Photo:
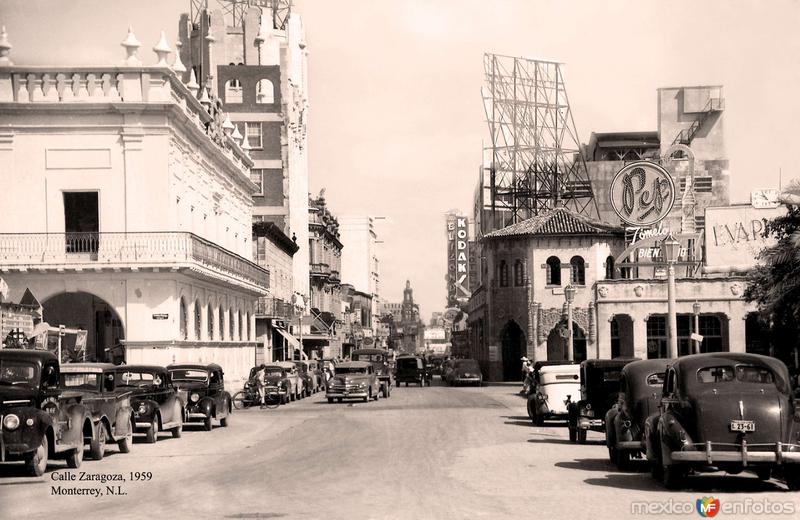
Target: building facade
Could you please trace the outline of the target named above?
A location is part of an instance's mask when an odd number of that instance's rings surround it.
[[[182,82],[179,62],[172,71],[165,60],[170,49],[164,39],[155,46],[157,65],[144,67],[137,55],[139,43],[131,32],[123,44],[128,54],[122,67],[57,68],[0,66],[0,185],[0,202],[7,212],[0,225],[0,268],[15,298],[29,287],[42,303],[45,322],[87,330],[87,358],[106,361],[108,349],[123,343],[127,363],[215,362],[224,366],[234,385],[245,377],[255,358],[255,303],[269,288],[269,272],[247,259],[252,256],[251,214],[254,186],[248,174],[253,162],[228,129],[219,102],[195,84]]]
[[[344,245],[341,257],[341,279],[351,285],[358,291],[372,295],[371,322],[377,325],[380,315],[380,265],[378,255],[378,242],[373,218],[368,216],[356,216],[346,215],[338,218],[341,241]]]

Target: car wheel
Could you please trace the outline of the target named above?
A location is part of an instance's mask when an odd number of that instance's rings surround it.
[[[371,388],[370,388],[367,396],[363,398],[363,400],[365,403],[372,399],[372,392]]]
[[[529,399],[527,403],[527,412],[530,419],[535,423],[534,414],[534,412],[531,406],[531,400]]]
[[[577,438],[577,432],[576,428],[574,428],[570,426],[569,428],[568,426],[569,434],[569,438],[570,442],[576,442]]]
[[[667,489],[679,489],[681,480],[686,476],[686,470],[682,466],[674,464],[662,464],[662,470],[661,474],[662,478],[662,482]]]
[[[544,416],[543,416],[539,414],[534,411],[534,416],[533,420],[534,424],[538,427],[540,427],[544,426]]]
[[[390,390],[389,389],[389,385],[387,384],[383,386],[382,390],[383,396],[384,398],[388,398]]]
[[[579,428],[576,433],[577,433],[577,442],[580,444],[585,444],[587,439],[587,430],[580,428]]]
[[[609,447],[608,450],[609,459],[612,464],[617,465],[618,455],[618,451],[617,449],[613,447]]]
[[[223,427],[228,427],[229,423],[229,417],[227,414],[226,416],[220,419],[220,426]]]
[[[378,391],[374,393],[373,398],[376,401],[378,401],[380,397],[380,391]]]
[[[158,438],[158,433],[159,429],[157,417],[154,417],[151,423],[146,432],[146,442],[151,444],[157,442]]]
[[[47,439],[47,435],[43,435],[39,446],[26,462],[26,466],[29,473],[33,476],[42,476],[46,469],[48,461],[49,444]]]
[[[785,468],[785,481],[787,486],[789,490],[794,491],[800,491],[800,468],[792,466]]]
[[[327,400],[328,403],[331,404],[334,402],[334,398],[330,397],[328,397]]]
[[[213,427],[212,421],[212,417],[210,416],[206,416],[203,422],[203,426],[205,431],[211,431]]]
[[[128,436],[124,437],[117,442],[118,448],[121,453],[130,453],[130,446],[132,442],[133,428],[133,421],[129,420]]]
[[[104,455],[106,440],[106,431],[103,423],[99,422],[96,427],[90,443],[90,457],[94,460],[102,460]]]
[[[341,403],[343,399],[342,397],[337,397],[339,398],[336,398],[337,403]]]
[[[72,469],[76,469],[80,467],[83,460],[84,450],[84,446],[79,447],[69,451],[66,457],[67,466]]]

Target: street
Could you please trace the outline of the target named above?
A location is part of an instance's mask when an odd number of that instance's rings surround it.
[[[158,444],[146,445],[138,438],[129,455],[110,450],[101,462],[86,460],[79,470],[67,470],[64,461],[53,461],[42,478],[23,477],[22,466],[4,466],[0,475],[0,517],[41,518],[56,510],[66,518],[132,518],[136,517],[209,518],[568,518],[632,516],[632,502],[689,502],[710,494],[722,501],[798,502],[798,497],[776,481],[762,482],[751,475],[689,477],[686,491],[669,492],[651,478],[643,465],[636,472],[622,473],[611,468],[601,434],[590,433],[588,445],[571,444],[562,425],[532,426],[526,415],[524,399],[517,394],[519,384],[500,384],[479,388],[449,388],[435,378],[434,387],[394,387],[391,398],[376,402],[328,404],[321,393],[273,410],[236,411],[228,428],[215,427],[209,434],[189,425],[179,441],[162,432]],[[54,495],[54,487],[64,490],[98,488],[103,497]],[[120,474],[125,481],[79,481],[84,471],[87,478]],[[127,494],[110,496],[107,486]]]

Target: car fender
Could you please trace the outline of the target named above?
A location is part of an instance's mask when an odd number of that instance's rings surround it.
[[[213,398],[205,396],[197,403],[198,409],[208,417],[216,417],[216,404]]]
[[[129,428],[130,424],[133,420],[133,410],[128,406],[123,406],[118,408],[115,415],[115,419],[113,427],[114,435],[117,438],[126,436],[130,433]]]
[[[156,416],[160,415],[160,409],[159,405],[156,401],[149,399],[141,399],[136,402],[134,409],[138,409],[139,403],[145,403],[148,413],[144,415],[140,416],[140,422],[146,422],[141,420],[143,419],[147,421],[147,422],[151,422]]]
[[[605,416],[605,434],[607,447],[612,448],[616,446],[617,440],[619,437],[619,433],[618,426],[615,420],[619,414],[617,405],[613,405],[607,412]]]
[[[67,407],[65,411],[63,419],[66,420],[66,423],[59,421],[58,429],[61,431],[60,442],[59,444],[74,447],[83,446],[84,442],[84,428],[87,423],[93,428],[94,424],[92,417],[88,410],[82,405],[76,404]]]
[[[647,418],[644,425],[643,442],[645,449],[645,455],[648,461],[655,462],[659,460],[660,456],[661,444],[659,436],[659,424],[661,420],[661,416],[658,414],[654,414]]]
[[[680,450],[684,444],[683,440],[691,441],[690,437],[675,415],[669,412],[666,412],[662,414],[658,427],[660,440],[664,446],[670,450]]]

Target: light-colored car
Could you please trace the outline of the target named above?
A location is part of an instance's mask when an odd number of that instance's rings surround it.
[[[335,401],[340,402],[345,398],[361,398],[366,402],[370,399],[379,400],[381,384],[376,375],[372,363],[355,361],[342,363],[336,366],[334,376],[328,383],[326,390],[326,396],[329,403]]]
[[[307,392],[304,385],[304,381],[294,361],[282,361],[269,364],[266,366],[277,366],[283,368],[287,379],[288,379],[291,384],[290,395],[292,401],[304,398]]]
[[[574,400],[580,396],[580,365],[573,364],[542,366],[536,373],[532,389],[528,397],[528,413],[534,424],[541,426],[546,419],[566,420],[568,416],[567,402]]]

